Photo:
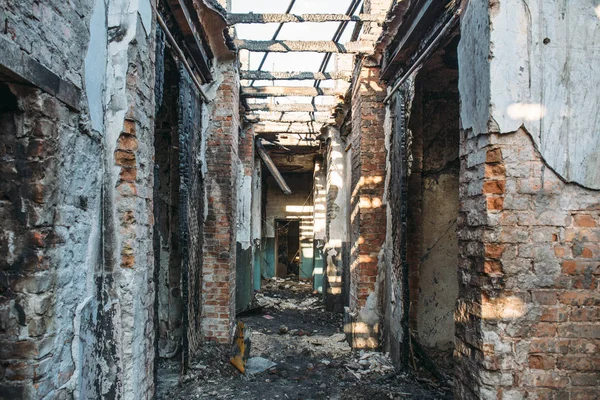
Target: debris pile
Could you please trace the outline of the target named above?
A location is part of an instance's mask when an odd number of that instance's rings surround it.
[[[286,299],[268,296],[261,293],[256,293],[256,302],[259,307],[273,308],[279,310],[312,310],[317,309],[321,307],[318,301],[318,297],[310,297],[302,300],[298,299]]]
[[[382,353],[371,351],[360,350],[359,356],[345,365],[348,371],[349,371],[358,379],[365,376],[382,375],[386,375],[394,372],[394,368],[388,353]]]

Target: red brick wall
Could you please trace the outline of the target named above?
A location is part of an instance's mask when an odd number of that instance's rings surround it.
[[[363,67],[354,83],[352,102],[352,129],[351,142],[352,146],[351,223],[350,308],[355,309],[364,306],[368,295],[374,291],[377,273],[378,255],[385,238],[386,214],[383,199],[386,159],[384,124],[385,110],[383,103],[385,92],[384,86],[379,82],[379,69]]]
[[[476,137],[463,137],[461,153],[461,213],[459,217],[460,260],[459,275],[459,302],[456,315],[457,325],[456,357],[457,365],[456,395],[460,398],[513,399],[529,398],[550,399],[597,399],[600,392],[600,294],[598,286],[600,271],[600,192],[565,183],[543,162],[527,132],[520,130],[515,133],[502,135],[493,134]]]
[[[229,342],[235,314],[235,270],[236,252],[235,243],[236,193],[234,189],[236,185],[238,155],[239,115],[239,75],[236,65],[232,62],[222,66],[224,78],[217,92],[216,98],[211,104],[211,114],[207,145],[206,159],[208,168],[206,183],[208,210],[205,226],[203,277],[202,324],[204,339],[222,342]]]

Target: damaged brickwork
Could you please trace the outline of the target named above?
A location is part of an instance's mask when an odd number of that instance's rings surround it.
[[[350,309],[357,310],[364,306],[369,295],[375,288],[379,250],[385,239],[385,206],[383,202],[383,193],[386,161],[385,140],[383,125],[385,110],[382,101],[385,96],[385,89],[379,81],[377,68],[362,67],[355,83],[352,102],[352,123],[353,129],[351,139],[352,148],[351,225]]]
[[[461,210],[459,219],[460,257],[459,282],[459,302],[456,313],[457,329],[456,355],[457,365],[457,395],[461,398],[522,398],[534,393],[540,396],[563,394],[582,399],[596,399],[598,383],[598,340],[600,333],[598,313],[598,264],[600,257],[598,250],[599,219],[598,192],[564,182],[542,159],[528,133],[521,129],[515,133],[471,136],[468,131],[463,132],[461,151]]]
[[[239,160],[238,147],[240,123],[239,118],[239,74],[236,60],[223,63],[221,67],[222,81],[217,91],[217,96],[211,104],[211,111],[212,118],[208,131],[206,156],[208,172],[206,183],[208,206],[208,213],[204,228],[205,235],[203,251],[204,255],[202,297],[202,319],[203,335],[205,339],[228,343],[231,337],[235,313],[235,275],[236,269],[235,230],[237,199],[236,184]]]

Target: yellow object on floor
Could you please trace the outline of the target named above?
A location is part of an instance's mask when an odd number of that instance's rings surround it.
[[[240,321],[238,321],[236,326],[236,330],[234,339],[230,361],[239,371],[245,374],[246,366],[247,361],[249,356],[251,344],[251,333],[250,329],[246,327],[244,323]]]

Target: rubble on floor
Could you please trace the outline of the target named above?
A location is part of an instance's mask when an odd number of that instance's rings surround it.
[[[319,295],[312,295],[311,285],[300,285],[285,281],[277,283],[278,287],[263,291],[257,298],[269,303],[259,312],[239,318],[252,330],[249,369],[255,361],[263,372],[240,374],[228,361],[229,346],[208,345],[203,347],[194,368],[176,384],[171,381],[159,383],[158,399],[232,399],[243,398],[249,400],[275,399],[306,400],[310,399],[353,400],[402,399],[407,398],[428,400],[451,398],[450,387],[428,379],[423,380],[407,372],[395,371],[387,354],[373,351],[352,351],[343,332],[342,315],[326,312],[321,304]],[[293,290],[303,286],[304,290]],[[161,372],[158,376],[166,376]]]

